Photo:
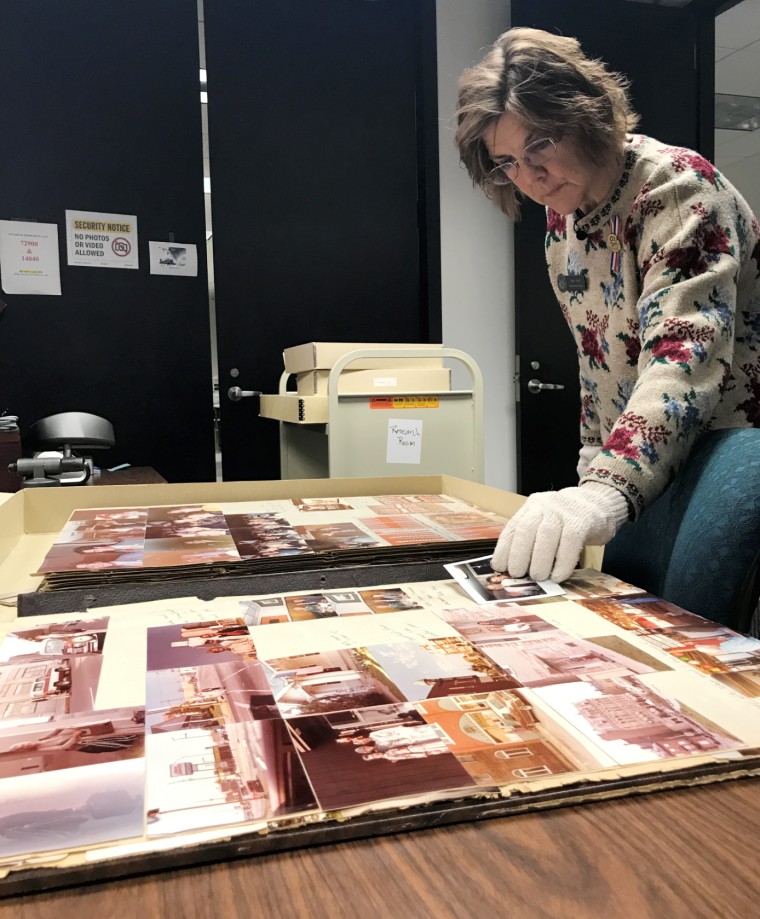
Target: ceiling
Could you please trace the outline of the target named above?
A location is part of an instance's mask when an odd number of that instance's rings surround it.
[[[742,0],[742,2],[716,18],[715,47],[715,92],[721,94],[760,97],[760,0]],[[715,139],[715,161],[720,169],[748,158],[760,155],[760,130],[750,131],[716,130]]]

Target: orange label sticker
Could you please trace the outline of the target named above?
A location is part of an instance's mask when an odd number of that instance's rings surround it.
[[[370,398],[369,402],[371,409],[411,409],[434,408],[439,407],[439,396],[416,396],[387,396]]]

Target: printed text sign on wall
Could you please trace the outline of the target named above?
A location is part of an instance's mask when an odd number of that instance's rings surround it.
[[[67,256],[69,266],[81,266],[138,269],[139,265],[137,243],[137,219],[135,215],[130,215],[66,210]]]
[[[3,292],[12,294],[61,295],[58,241],[58,225],[54,224],[9,220],[0,220],[0,272]]]
[[[422,432],[422,420],[415,420],[391,418],[388,421],[388,433],[386,463],[403,463],[420,464],[421,460]]]

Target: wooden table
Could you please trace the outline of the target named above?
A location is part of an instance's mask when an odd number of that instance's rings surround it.
[[[98,471],[84,484],[88,486],[96,485],[147,484],[159,484],[168,482],[163,476],[151,467],[130,467],[111,472],[105,469]],[[0,490],[18,491],[21,486],[21,479],[14,475],[8,480],[4,481],[0,477]],[[79,483],[75,485],[66,485],[60,487],[78,487]]]
[[[11,898],[0,904],[0,919],[60,919],[68,916],[152,919],[156,917],[219,917],[225,919],[344,917],[397,917],[407,919],[485,919],[490,916],[524,919],[746,919],[758,915],[757,841],[760,837],[760,781],[749,779],[448,827],[299,850],[38,895]]]
[[[101,485],[144,484],[154,484],[165,483],[167,480],[151,467],[130,467],[112,472],[105,469],[101,470],[99,474],[91,479],[88,484]]]

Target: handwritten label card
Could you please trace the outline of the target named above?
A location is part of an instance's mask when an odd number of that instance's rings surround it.
[[[396,419],[392,418],[388,420],[388,433],[386,463],[396,463],[421,464],[422,431],[423,420]]]

